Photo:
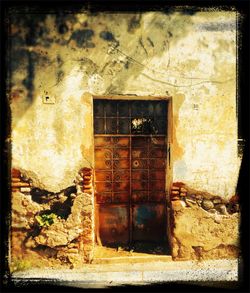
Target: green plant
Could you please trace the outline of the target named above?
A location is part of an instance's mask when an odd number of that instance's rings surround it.
[[[52,213],[48,214],[39,215],[35,217],[40,227],[48,227],[54,223],[54,221],[59,217],[56,214]]]
[[[16,258],[12,260],[10,264],[10,272],[12,273],[14,272],[27,270],[31,268],[32,266],[30,261],[23,259],[16,259]]]

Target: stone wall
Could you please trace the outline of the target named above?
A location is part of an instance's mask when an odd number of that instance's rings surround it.
[[[239,247],[239,219],[240,221],[239,205],[237,196],[232,197],[230,202],[216,195],[200,192],[188,187],[182,183],[178,182],[173,184],[171,195],[171,235],[172,257],[176,260],[226,258],[233,258],[238,257],[240,252]]]
[[[79,267],[85,262],[91,262],[93,258],[94,242],[94,199],[92,189],[92,169],[82,169],[74,182],[77,184],[58,193],[50,193],[46,191],[31,187],[25,187],[25,193],[22,189],[25,183],[23,180],[24,177],[21,172],[17,170],[13,170],[12,175],[12,212],[11,235],[10,241],[11,245],[11,259],[10,266],[15,271],[15,264],[25,262],[30,259],[32,262],[31,266],[35,267],[40,263],[45,266],[67,265],[71,267]]]
[[[78,185],[77,186],[77,194],[84,194],[84,201],[82,207],[83,222],[82,223],[84,229],[81,238],[81,243],[83,251],[84,260],[87,262],[92,262],[94,255],[95,234],[94,207],[94,202],[93,179],[93,173],[92,169],[88,168],[83,168],[79,173],[77,180]]]

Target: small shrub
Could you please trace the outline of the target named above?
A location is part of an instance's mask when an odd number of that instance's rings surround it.
[[[30,261],[23,259],[13,259],[10,264],[10,272],[12,273],[14,272],[27,270],[33,266],[31,265]]]
[[[53,224],[58,217],[56,214],[52,213],[48,214],[39,215],[35,217],[37,221],[39,226],[42,227],[48,227]]]

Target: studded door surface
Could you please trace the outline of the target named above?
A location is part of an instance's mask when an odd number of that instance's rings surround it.
[[[100,239],[103,244],[126,244],[136,241],[153,241],[158,242],[163,240],[165,228],[165,202],[166,152],[166,102],[154,101],[122,101],[94,100],[94,109],[95,147],[95,189],[97,228]]]

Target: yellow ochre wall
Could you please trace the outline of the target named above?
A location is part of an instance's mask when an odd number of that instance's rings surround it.
[[[222,11],[216,10],[187,13],[180,10],[166,13],[160,12],[128,13],[95,13],[85,12],[61,15],[49,14],[27,14],[23,15],[12,13],[10,31],[10,58],[9,62],[10,74],[10,102],[12,121],[12,167],[18,168],[32,178],[35,186],[55,192],[72,185],[78,171],[82,166],[90,167],[94,165],[93,144],[93,114],[92,101],[94,95],[109,97],[113,95],[168,97],[172,97],[173,113],[172,145],[173,181],[181,181],[194,188],[216,194],[226,198],[231,197],[235,192],[240,162],[237,153],[236,73],[236,30],[237,16],[235,11]],[[46,95],[55,103],[47,104],[43,102]]]

